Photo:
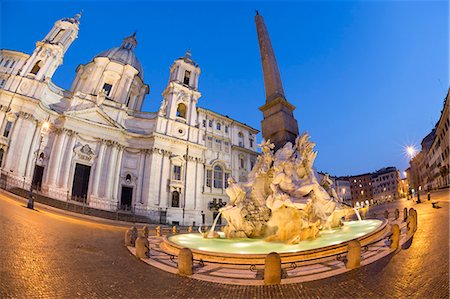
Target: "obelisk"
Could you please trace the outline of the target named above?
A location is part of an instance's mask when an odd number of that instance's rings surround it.
[[[255,18],[263,71],[266,96],[266,102],[263,106],[259,108],[263,113],[264,118],[261,123],[262,125],[262,135],[265,140],[270,140],[275,146],[275,150],[281,148],[288,142],[294,143],[295,139],[298,135],[298,125],[293,113],[295,107],[287,101],[285,97],[280,74],[268,32],[262,17],[257,11]]]

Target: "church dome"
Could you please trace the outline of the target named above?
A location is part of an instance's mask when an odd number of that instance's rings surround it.
[[[138,75],[142,80],[144,75],[142,67],[135,54],[134,49],[137,44],[136,35],[136,31],[132,36],[126,37],[120,47],[115,47],[108,50],[102,52],[94,57],[104,57],[108,58],[113,61],[134,67],[139,72]]]

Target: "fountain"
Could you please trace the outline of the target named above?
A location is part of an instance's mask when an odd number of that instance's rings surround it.
[[[220,209],[210,230],[196,234],[182,234],[171,236],[166,239],[167,247],[188,247],[199,252],[207,252],[213,254],[265,254],[275,251],[279,253],[297,253],[337,246],[356,238],[363,239],[378,231],[383,231],[385,223],[379,220],[362,220],[356,207],[352,208],[341,201],[332,187],[332,182],[327,175],[319,184],[312,167],[316,154],[313,150],[315,144],[310,142],[308,133],[304,133],[295,140],[295,146],[288,142],[280,149],[273,153],[274,145],[269,141],[263,141],[260,145],[262,152],[249,175],[247,183],[238,183],[230,176],[226,192],[230,199],[229,203]],[[220,215],[227,221],[221,232],[216,232],[215,228]],[[344,222],[344,218],[354,212],[359,220]]]
[[[232,264],[263,264],[265,255],[274,251],[279,253],[283,261],[297,261],[309,257],[314,258],[345,252],[347,243],[355,238],[364,245],[384,237],[387,230],[386,221],[374,220],[362,220],[357,208],[350,207],[340,200],[328,175],[319,183],[313,170],[313,164],[317,154],[314,150],[314,144],[307,133],[299,134],[297,122],[293,114],[295,107],[286,100],[276,60],[266,27],[261,16],[257,14],[255,18],[262,61],[266,94],[266,104],[259,108],[263,112],[262,131],[264,139],[260,145],[261,153],[249,175],[246,183],[238,183],[230,176],[226,192],[230,200],[228,204],[221,208],[210,230],[199,234],[182,234],[165,237],[162,248],[174,255],[183,247],[189,247],[197,259]],[[215,232],[215,227],[221,214],[227,224],[222,228],[222,232]],[[344,222],[344,218],[355,212],[359,221]]]

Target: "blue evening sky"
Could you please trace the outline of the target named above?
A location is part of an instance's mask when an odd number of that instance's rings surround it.
[[[317,145],[318,155],[315,165],[317,169],[336,175],[347,175],[373,171],[386,166],[395,166],[403,170],[409,165],[403,147],[411,143],[418,145],[438,119],[449,84],[448,69],[449,8],[447,1],[404,1],[258,2],[254,1],[242,2],[160,2],[140,1],[136,2],[86,1],[81,2],[1,1],[1,47],[31,53],[36,42],[44,37],[56,20],[73,15],[83,9],[79,36],[65,55],[64,63],[54,75],[53,82],[64,88],[70,88],[77,65],[87,63],[98,53],[121,44],[123,38],[137,30],[138,45],[135,51],[144,69],[146,83],[150,85],[151,92],[144,104],[144,111],[157,111],[161,98],[161,93],[167,83],[170,67],[174,59],[183,55],[187,49],[192,49],[193,59],[201,66],[200,89],[202,96],[199,105],[232,117],[259,129],[262,115],[258,107],[264,104],[265,96],[253,11],[257,8],[265,19],[279,65],[287,99],[297,107],[295,114],[301,131],[308,131]]]

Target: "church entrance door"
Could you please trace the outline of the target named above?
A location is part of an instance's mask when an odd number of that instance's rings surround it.
[[[44,167],[42,166],[36,165],[34,171],[32,182],[33,189],[40,190],[41,190],[43,175],[44,171]]]
[[[90,175],[91,167],[86,165],[76,163],[73,182],[72,191],[72,199],[82,202],[86,202],[87,195],[88,191],[89,179]]]
[[[133,189],[132,187],[122,186],[121,199],[121,209],[124,210],[131,210],[132,202]]]

